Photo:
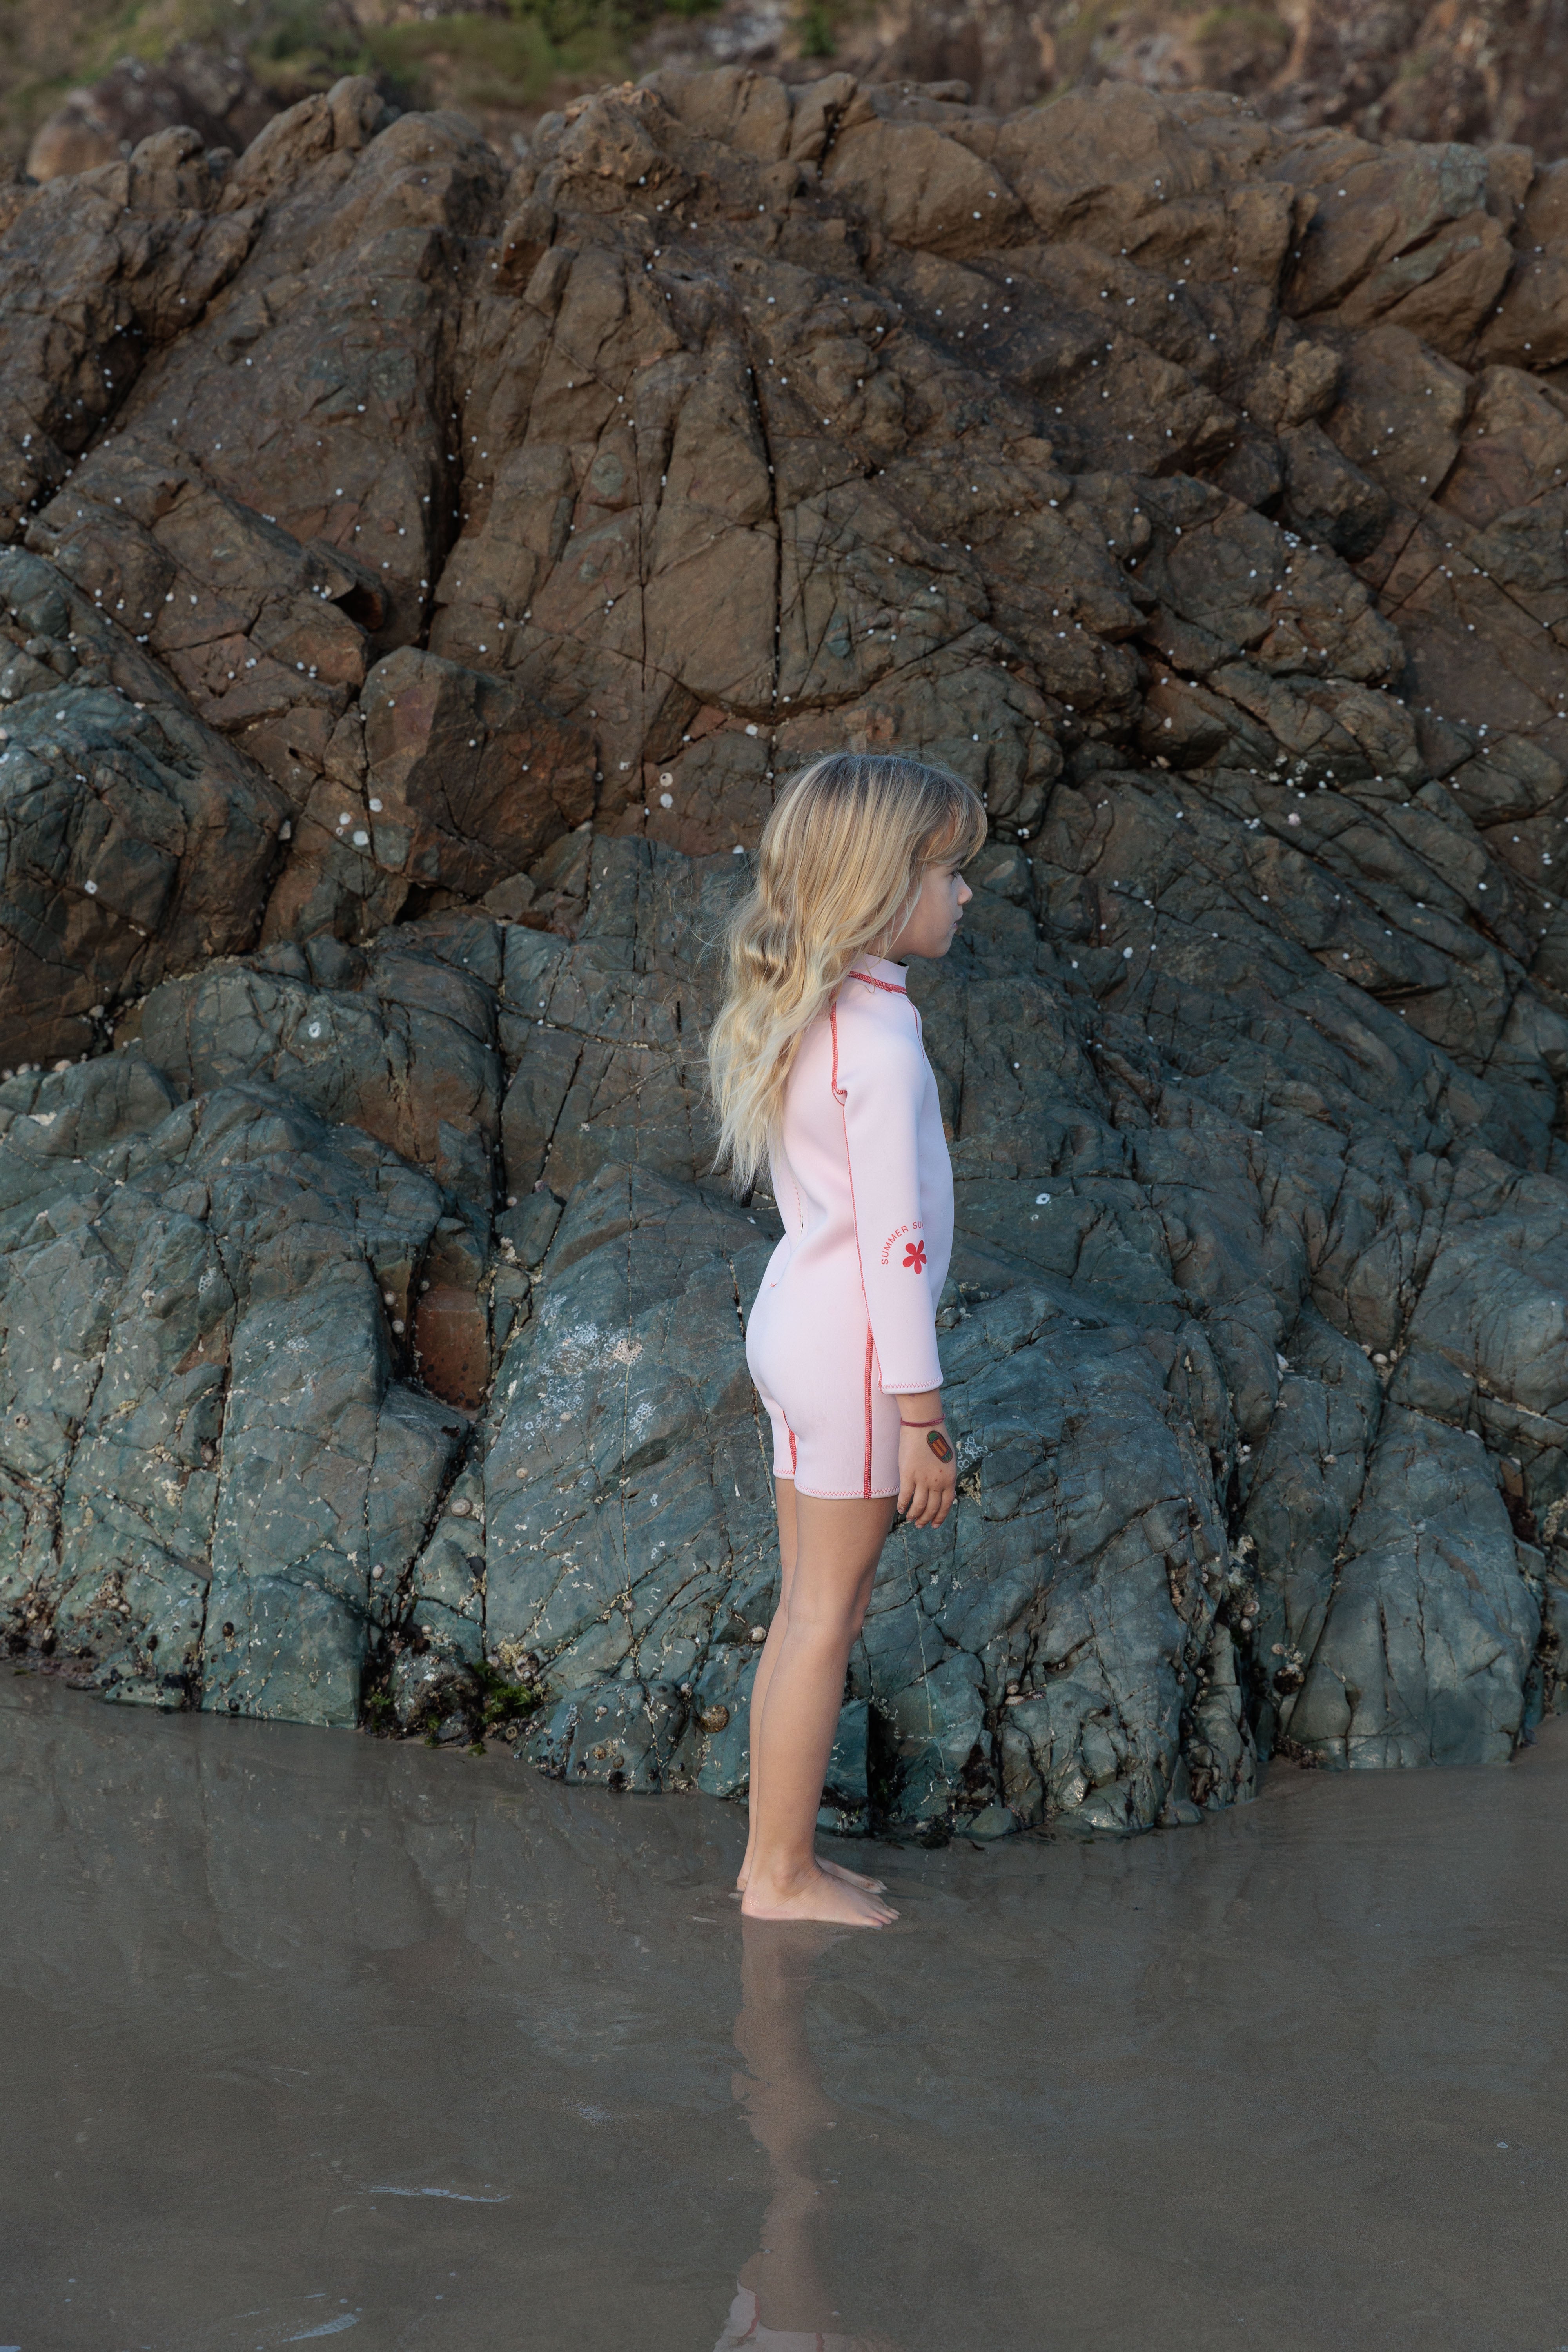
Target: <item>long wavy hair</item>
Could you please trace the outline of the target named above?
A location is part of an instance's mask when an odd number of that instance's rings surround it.
[[[840,753],[818,760],[790,780],[762,832],[754,885],[727,926],[727,991],[708,1040],[709,1077],[720,1130],[714,1170],[727,1170],[737,1190],[747,1192],[765,1165],[780,1123],[785,1086],[803,1035],[833,998],[858,956],[885,950],[910,912],[931,864],[971,858],[985,839],[986,819],[977,793],[955,773],[894,754]]]

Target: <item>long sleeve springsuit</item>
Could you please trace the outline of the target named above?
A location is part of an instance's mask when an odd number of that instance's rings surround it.
[[[825,1497],[882,1497],[898,1492],[899,1394],[936,1390],[942,1380],[934,1315],[952,1253],[953,1183],[935,1085],[901,965],[861,955],[829,1008],[805,1034],[791,1072],[772,1160],[774,1196],[785,1228],[752,1310],[747,1335],[747,1362],[773,1424],[775,1475],[795,1479],[799,1492]]]

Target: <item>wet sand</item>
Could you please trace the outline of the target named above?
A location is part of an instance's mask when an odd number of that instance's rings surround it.
[[[904,1921],[882,1937],[742,1930],[729,1894],[744,1824],[728,1806],[566,1792],[496,1750],[483,1759],[315,1730],[112,1710],[40,1678],[0,1674],[0,1963],[5,1992],[0,2345],[34,2352],[228,2352],[340,2338],[355,2352],[1214,2352],[1216,2347],[1426,2352],[1562,2352],[1568,2344],[1568,1725],[1505,1769],[1338,1778],[1277,1769],[1256,1805],[1128,1844],[875,1849]]]

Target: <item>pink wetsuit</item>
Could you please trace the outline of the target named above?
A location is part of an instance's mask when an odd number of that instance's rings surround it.
[[[773,1471],[809,1495],[833,1498],[888,1496],[898,1492],[899,1394],[935,1390],[942,1381],[933,1319],[952,1250],[954,1192],[935,1082],[924,1053],[919,1014],[908,1000],[902,966],[863,954],[829,1008],[805,1034],[786,1086],[781,1132],[772,1153],[773,1188],[785,1230],[767,1269],[747,1326],[747,1364],[773,1425]]]

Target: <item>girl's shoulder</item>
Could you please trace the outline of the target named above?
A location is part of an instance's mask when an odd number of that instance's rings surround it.
[[[921,1018],[902,990],[884,991],[868,987],[851,974],[838,991],[829,1013],[840,1068],[860,1066],[890,1069],[908,1066],[911,1076],[925,1064]]]
[[[856,967],[846,977],[834,999],[834,1009],[840,1016],[883,1034],[920,1037],[921,1020],[900,981],[896,982]],[[883,966],[883,971],[899,969]]]

